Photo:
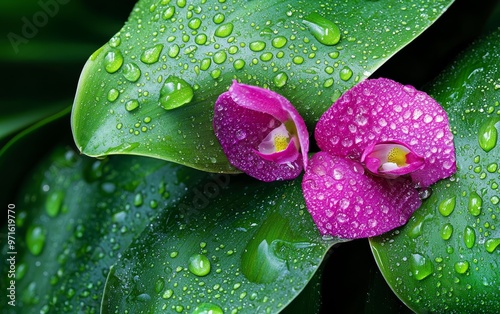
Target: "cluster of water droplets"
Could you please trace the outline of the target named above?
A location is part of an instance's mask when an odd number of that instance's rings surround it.
[[[109,83],[103,83],[107,90],[107,102],[121,104],[128,113],[135,113],[141,108],[152,107],[155,103],[167,111],[190,103],[196,91],[201,87],[198,82],[202,82],[204,89],[209,88],[204,78],[210,76],[217,85],[225,72],[232,73],[237,77],[269,84],[254,76],[249,68],[256,67],[270,74],[272,84],[279,88],[289,83],[291,78],[296,76],[294,86],[303,83],[303,75],[312,75],[312,82],[324,77],[316,74],[323,70],[328,75],[321,87],[330,89],[334,84],[334,71],[340,80],[349,81],[353,75],[353,71],[344,61],[338,60],[342,45],[329,52],[327,57],[318,52],[318,45],[336,46],[343,35],[336,23],[316,13],[307,15],[300,10],[291,8],[280,17],[260,23],[253,22],[249,11],[245,17],[236,18],[231,15],[236,5],[222,0],[212,4],[202,1],[201,5],[188,4],[182,1],[161,1],[147,8],[137,7],[130,21],[109,42],[92,56],[93,61],[102,53],[102,68],[108,73],[113,75]],[[252,29],[259,35],[250,40],[245,36],[240,36],[244,29]],[[109,113],[118,115],[117,120],[127,120],[122,110],[110,109]],[[149,129],[130,127],[130,133],[137,135]],[[118,122],[116,127],[123,132],[124,122]],[[301,66],[303,73],[296,73],[296,66]],[[347,36],[346,41],[354,41]],[[336,98],[341,92],[335,92]]]

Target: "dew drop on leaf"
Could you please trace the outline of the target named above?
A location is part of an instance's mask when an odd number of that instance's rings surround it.
[[[163,86],[160,92],[159,105],[163,108],[167,110],[175,109],[188,103],[193,99],[194,93],[192,86],[184,80],[175,76],[169,76],[165,81]]]
[[[211,265],[210,262],[206,256],[201,254],[193,254],[189,259],[189,261],[188,268],[190,272],[197,276],[204,276],[208,275],[211,269]]]
[[[474,191],[473,191],[470,196],[469,198],[468,207],[469,212],[474,216],[476,216],[480,215],[482,207],[482,203],[483,201],[481,197]]]
[[[105,55],[104,62],[105,70],[109,73],[114,73],[120,69],[123,64],[124,60],[122,55],[120,51],[118,50],[111,50]]]
[[[46,233],[47,233],[45,228],[40,226],[31,226],[28,230],[26,236],[26,242],[28,249],[32,254],[36,256],[40,255],[45,245],[46,239]]]
[[[203,303],[199,305],[193,310],[192,314],[223,314],[223,310],[217,305],[210,303]]]
[[[323,17],[317,13],[312,13],[304,18],[303,22],[309,29],[311,33],[321,44],[330,46],[338,43],[340,39],[340,30],[336,24],[329,20]]]
[[[148,64],[152,64],[158,61],[164,46],[162,44],[158,44],[153,47],[146,49],[141,55],[140,59],[143,63]]]
[[[449,216],[454,210],[455,208],[456,201],[456,197],[453,197],[442,201],[439,205],[438,209],[441,215],[445,217]]]
[[[411,255],[410,263],[411,269],[411,271],[415,279],[419,280],[423,280],[424,279],[433,273],[433,268],[432,264],[429,259],[420,254],[416,253]]]
[[[123,69],[123,75],[127,80],[131,82],[135,82],[139,79],[141,75],[141,71],[138,66],[134,63],[126,63]]]
[[[481,126],[478,134],[479,138],[478,137],[480,147],[486,152],[490,151],[497,145],[498,132],[495,126],[495,124],[499,122],[500,118],[495,118],[489,120]]]

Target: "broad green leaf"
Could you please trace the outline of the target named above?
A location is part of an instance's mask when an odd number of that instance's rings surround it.
[[[476,43],[443,73],[436,80],[428,91],[447,110],[455,140],[458,171],[455,175],[432,186],[432,195],[427,199],[405,227],[370,241],[374,255],[385,277],[397,295],[415,312],[500,313],[499,291],[500,281],[499,269],[500,263],[500,189],[500,144],[497,139],[500,128],[500,32],[498,31]]]
[[[154,313],[165,312],[198,313],[196,309],[203,306],[226,313],[247,313],[276,312],[284,308],[302,290],[313,275],[328,249],[335,242],[322,240],[305,206],[299,180],[266,184],[240,176],[218,175],[192,189],[191,193],[157,217],[127,250],[111,270],[106,283],[102,309],[102,313]]]
[[[24,313],[98,313],[104,285],[109,268],[119,257],[132,241],[150,222],[157,214],[184,194],[190,185],[195,185],[206,173],[158,160],[134,156],[124,156],[98,160],[78,156],[72,149],[63,149],[60,145],[49,157],[41,162],[32,174],[27,176],[23,187],[19,192],[17,200],[12,202],[15,206],[15,243],[11,249],[6,241],[2,241],[1,255],[3,260],[14,255],[7,252],[16,252],[15,275],[16,307],[7,306],[7,293],[1,293],[2,313],[15,313],[19,308]],[[2,279],[0,286],[3,292],[9,287],[10,281]],[[10,268],[2,266],[1,277],[7,279]],[[5,225],[1,234],[7,234],[7,230],[12,230],[10,225]]]
[[[111,40],[92,55],[83,69],[72,113],[73,134],[78,147],[85,155],[102,156],[112,154],[137,154],[168,160],[204,170],[218,172],[234,172],[221,150],[212,130],[213,105],[218,96],[227,89],[234,79],[250,84],[267,87],[287,97],[299,110],[311,130],[320,116],[343,92],[368,76],[395,53],[431,25],[452,4],[452,0],[428,1],[315,1],[274,0],[260,1],[212,0],[188,5],[186,1],[163,1],[143,0],[138,2],[127,23]],[[163,87],[180,81],[183,88],[178,91]]]

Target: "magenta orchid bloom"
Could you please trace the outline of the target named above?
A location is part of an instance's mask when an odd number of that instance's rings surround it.
[[[376,236],[405,224],[414,211],[421,205],[418,188],[426,188],[437,181],[453,174],[456,170],[454,144],[446,113],[436,101],[426,94],[409,86],[405,86],[388,79],[373,79],[364,81],[345,93],[320,119],[315,130],[315,137],[322,152],[318,153],[311,158],[302,183],[303,191],[308,209],[321,233],[346,238],[359,238]]]
[[[308,164],[307,155],[309,147],[309,137],[305,123],[291,103],[284,97],[272,91],[263,88],[241,84],[235,81],[228,91],[220,95],[215,105],[213,125],[215,133],[230,163],[235,167],[253,177],[266,182],[278,180],[286,180],[296,178]]]

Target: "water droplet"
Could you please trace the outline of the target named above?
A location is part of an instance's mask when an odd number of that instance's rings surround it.
[[[317,13],[311,13],[302,21],[309,29],[312,35],[321,43],[329,46],[334,45],[338,43],[340,39],[340,30],[336,24],[329,20],[323,17]]]
[[[288,80],[288,77],[286,73],[282,72],[279,72],[274,78],[274,82],[277,87],[281,87],[285,86]]]
[[[449,216],[454,210],[455,209],[456,201],[456,197],[453,197],[442,201],[439,205],[438,209],[441,215],[445,217]]]
[[[165,285],[165,280],[162,278],[160,278],[156,281],[155,286],[155,290],[157,294],[161,293],[161,290],[162,292]]]
[[[32,254],[36,256],[40,255],[44,247],[46,239],[46,230],[44,227],[40,226],[31,226],[28,230],[26,236],[26,242],[28,249]]]
[[[143,202],[143,197],[142,193],[137,193],[134,198],[134,205],[137,207],[142,206]]]
[[[219,64],[223,63],[227,58],[227,55],[225,51],[219,51],[214,54],[213,59],[214,63]]]
[[[118,98],[120,94],[118,90],[113,88],[108,91],[107,97],[108,101],[113,102]]]
[[[160,106],[167,110],[177,108],[190,102],[194,96],[194,92],[192,86],[182,79],[175,76],[169,76],[166,80],[160,92],[160,97],[159,102]]]
[[[295,56],[292,60],[294,63],[298,65],[303,63],[304,62],[304,58],[301,56]]]
[[[479,138],[479,145],[485,152],[489,152],[491,150],[495,147],[497,142],[498,132],[495,126],[500,120],[500,118],[494,118],[489,120],[481,126],[478,134]]]
[[[492,163],[487,166],[487,170],[489,173],[493,173],[497,171],[498,167],[498,165],[496,163]]]
[[[474,216],[476,216],[480,215],[482,207],[482,198],[474,191],[473,191],[470,196],[468,205],[468,209],[470,213]]]
[[[227,37],[232,34],[233,29],[233,25],[232,23],[228,23],[226,24],[221,25],[216,29],[215,33],[215,36],[223,38]]]
[[[200,69],[204,71],[208,69],[210,67],[211,63],[211,59],[210,58],[206,58],[202,60],[200,65]]]
[[[198,18],[192,18],[188,23],[188,27],[192,29],[193,30],[197,30],[201,25],[202,21]]]
[[[204,34],[198,34],[195,38],[195,43],[199,45],[204,45],[207,41],[207,36]]]
[[[143,63],[148,64],[152,64],[158,61],[164,46],[162,44],[158,44],[153,47],[145,50],[141,55],[140,59]]]
[[[273,54],[269,52],[265,52],[267,53],[263,53],[260,57],[260,60],[265,62],[269,61],[273,58]]]
[[[216,13],[218,14],[215,14],[213,18],[213,22],[216,24],[218,24],[222,23],[225,19],[225,18],[224,14],[220,13]]]
[[[214,304],[210,303],[203,303],[199,305],[193,310],[192,314],[223,314],[223,310],[218,306]]]
[[[453,226],[449,223],[448,223],[444,225],[443,226],[440,233],[442,239],[444,240],[448,240],[451,238],[453,231]]]
[[[408,236],[413,239],[415,239],[420,236],[422,235],[423,231],[422,229],[424,220],[420,219],[417,222],[417,223],[410,227],[410,228],[408,231]]]
[[[177,6],[181,7],[179,8],[183,8],[185,7],[187,3],[186,0],[177,0]]]
[[[266,46],[266,43],[262,41],[254,41],[256,42],[251,42],[249,46],[252,51],[257,52],[264,50]]]
[[[171,18],[172,18],[175,13],[175,8],[174,6],[170,6],[166,8],[163,14],[163,19],[167,20]]]
[[[180,48],[176,43],[168,48],[167,55],[172,58],[175,58],[179,54]]]
[[[475,232],[473,228],[467,225],[464,231],[464,242],[467,248],[471,248],[474,246],[476,238]]]
[[[122,55],[120,51],[118,50],[111,50],[106,54],[104,58],[104,62],[105,70],[109,73],[114,73],[120,69],[123,64],[124,60]]]
[[[346,66],[341,70],[339,74],[340,78],[344,81],[348,81],[352,76],[353,74],[352,70],[348,67]]]
[[[219,69],[214,69],[210,74],[213,79],[215,79],[219,78],[222,73],[223,72]]]
[[[126,79],[131,82],[135,82],[140,78],[141,74],[141,72],[139,68],[136,64],[132,63],[129,63],[125,65],[123,70],[123,74]]]
[[[487,252],[492,253],[493,253],[495,249],[499,246],[500,246],[500,238],[492,238],[494,239],[489,239],[485,241],[485,248]]]
[[[285,46],[287,42],[287,40],[286,38],[282,36],[277,36],[279,37],[275,37],[272,41],[272,46],[275,48],[281,48]]]
[[[456,262],[454,266],[455,271],[459,274],[463,274],[466,273],[469,268],[469,262],[467,261],[458,261],[460,262]]]
[[[138,101],[134,99],[135,100],[131,100],[125,103],[125,109],[129,112],[130,112],[138,108],[139,107],[139,103]]]
[[[332,86],[333,86],[334,82],[334,79],[333,78],[329,78],[325,80],[323,84],[324,89],[325,88],[328,88]]]
[[[241,59],[238,59],[234,61],[233,66],[236,70],[241,70],[245,65],[245,61]]]
[[[423,280],[424,279],[433,273],[433,267],[431,262],[427,258],[420,254],[416,253],[411,255],[410,263],[411,271],[415,279],[419,280]]]
[[[209,274],[211,267],[210,262],[206,256],[205,255],[197,254],[193,254],[189,259],[189,261],[188,268],[190,272],[197,276],[205,276]]]
[[[172,296],[174,292],[173,290],[169,289],[168,289],[163,293],[162,298],[165,299],[170,299]]]
[[[57,191],[52,193],[47,197],[45,204],[46,211],[49,216],[52,217],[56,217],[59,213],[60,209],[61,209],[64,198],[64,193],[61,191]]]
[[[121,43],[121,39],[120,36],[116,35],[112,37],[109,42],[109,45],[114,48],[118,47]]]

